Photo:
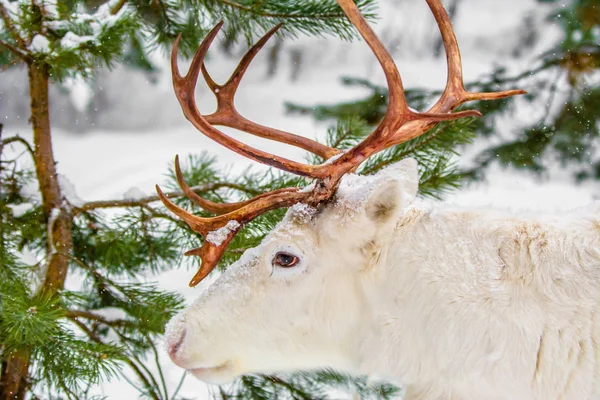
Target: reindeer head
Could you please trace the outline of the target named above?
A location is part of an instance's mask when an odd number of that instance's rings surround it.
[[[358,362],[358,331],[370,329],[369,284],[375,278],[382,255],[378,251],[391,236],[397,219],[417,192],[416,162],[408,159],[367,179],[351,174],[368,156],[423,134],[442,121],[481,115],[473,110],[453,112],[455,108],[466,101],[498,99],[525,92],[516,90],[493,93],[471,93],[464,88],[459,50],[449,19],[439,0],[426,0],[440,29],[447,55],[448,75],[446,88],[439,100],[426,113],[412,111],[407,104],[400,75],[391,57],[359,12],[353,0],[338,0],[339,5],[373,51],[384,71],[389,89],[389,103],[387,113],[372,134],[350,150],[343,152],[300,136],[259,125],[242,117],[234,107],[234,96],[240,81],[251,60],[280,26],[273,28],[247,52],[228,81],[222,85],[215,83],[202,62],[222,23],[218,24],[202,42],[185,77],[180,76],[177,64],[178,38],[171,59],[175,92],[187,119],[202,133],[226,147],[250,159],[296,174],[315,179],[311,187],[302,189],[294,187],[276,190],[239,203],[217,204],[200,197],[184,182],[177,159],[175,164],[178,181],[186,195],[199,206],[218,215],[208,218],[198,217],[172,203],[157,186],[158,195],[166,206],[206,239],[201,248],[188,251],[185,255],[200,255],[202,266],[189,284],[194,286],[214,269],[230,241],[243,225],[262,213],[276,208],[291,207],[282,223],[256,248],[248,251],[233,265],[188,309],[175,318],[167,330],[169,354],[174,361],[205,381],[222,382],[244,372],[266,372],[327,366],[352,370]],[[327,159],[322,165],[307,165],[250,147],[222,133],[214,125],[224,125],[252,134],[297,146]],[[196,107],[194,93],[200,71],[217,99],[217,111],[204,117]]]
[[[228,268],[194,304],[174,318],[167,328],[169,354],[174,362],[201,379],[213,383],[223,383],[243,373],[268,372],[328,366],[348,371],[356,370],[359,358],[361,332],[374,328],[368,322],[374,314],[370,306],[374,282],[381,278],[379,265],[386,255],[379,252],[387,247],[386,241],[391,240],[396,222],[416,194],[418,177],[415,160],[407,159],[367,178],[349,174],[341,180],[334,200],[315,208],[302,204],[292,206],[277,227],[256,248],[246,251],[240,260]]]

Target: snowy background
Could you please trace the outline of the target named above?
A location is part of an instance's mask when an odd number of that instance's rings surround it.
[[[120,67],[113,72],[103,71],[89,84],[76,81],[53,87],[51,96],[54,148],[58,171],[73,184],[78,196],[86,201],[123,198],[125,193],[153,194],[154,183],[163,183],[167,167],[174,156],[207,151],[217,156],[222,164],[234,172],[248,168],[249,161],[217,145],[198,132],[184,119],[172,91],[170,73],[165,55],[157,52],[153,60],[160,68],[159,73],[145,74]],[[275,75],[268,77],[267,48],[257,57],[242,83],[237,98],[238,109],[251,120],[311,137],[323,137],[328,124],[316,124],[311,118],[286,115],[283,104],[286,100],[301,104],[330,103],[354,99],[366,93],[357,88],[344,87],[339,82],[339,76],[365,77],[378,84],[384,84],[383,75],[366,45],[360,42],[346,43],[335,39],[302,38],[295,40],[285,39]],[[455,28],[462,51],[466,82],[488,73],[497,65],[505,65],[515,72],[531,68],[533,59],[559,37],[559,30],[544,20],[547,9],[533,0],[462,0],[455,19]],[[532,209],[559,212],[590,204],[600,193],[600,188],[594,184],[577,185],[558,167],[542,179],[512,170],[493,167],[485,182],[470,185],[446,198],[447,202],[469,206],[490,206],[514,209]],[[432,43],[439,38],[434,22],[424,1],[382,0],[376,30],[396,59],[406,87],[422,86],[442,89],[445,82],[445,59],[432,57]],[[25,69],[0,73],[0,117],[5,127],[4,137],[18,133],[29,140],[27,83]],[[163,287],[184,294],[190,302],[208,285],[207,280],[193,290],[187,287],[190,271],[178,269],[157,278]],[[217,81],[224,81],[240,59],[212,51],[208,67]],[[94,392],[110,399],[137,398],[137,392],[125,382],[114,381],[96,388]],[[243,135],[243,140],[271,152],[302,161],[301,150]],[[187,398],[210,398],[211,388],[189,377],[179,394]],[[538,44],[525,54],[514,55],[516,44],[523,40],[524,27],[539,29]],[[514,121],[503,121],[499,138],[519,135],[514,126],[533,117],[530,110],[516,113]],[[163,351],[162,363],[171,392],[181,378],[182,370],[172,365]],[[197,96],[199,107],[209,113],[215,104],[211,94],[200,84]],[[471,155],[491,144],[483,140],[474,145],[459,162],[467,164]]]

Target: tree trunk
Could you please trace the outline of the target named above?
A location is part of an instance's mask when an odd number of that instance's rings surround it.
[[[2,399],[19,400],[24,399],[28,384],[28,370],[30,358],[30,353],[28,349],[20,349],[12,352],[10,354],[7,361],[2,365],[2,379],[0,387],[0,398]]]
[[[67,256],[70,252],[72,244],[71,232],[72,228],[72,215],[68,205],[62,195],[57,176],[52,148],[49,114],[48,93],[48,85],[49,75],[46,67],[31,63],[29,67],[29,75],[31,106],[31,121],[34,133],[34,147],[36,172],[42,198],[42,206],[48,229],[52,236],[48,238],[47,251],[47,264],[44,281],[39,291],[48,294],[53,294],[62,289],[66,278],[69,260]]]
[[[47,259],[45,274],[43,282],[39,289],[39,294],[53,295],[63,288],[67,273],[69,260],[66,255],[70,253],[72,244],[72,215],[68,205],[63,199],[57,177],[52,148],[49,114],[49,101],[48,97],[49,79],[49,72],[47,66],[29,62],[28,67],[30,94],[31,122],[34,134],[34,148],[36,173],[42,199],[42,206],[46,222],[48,226]],[[29,386],[29,379],[28,372],[31,355],[31,349],[22,348],[11,353],[2,369],[2,375],[0,379],[0,400],[22,400]]]

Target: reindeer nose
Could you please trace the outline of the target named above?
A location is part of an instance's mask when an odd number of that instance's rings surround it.
[[[177,354],[180,349],[181,348],[186,336],[186,329],[184,321],[180,320],[173,324],[169,328],[167,334],[167,350],[169,355],[171,359],[175,362],[177,361]]]

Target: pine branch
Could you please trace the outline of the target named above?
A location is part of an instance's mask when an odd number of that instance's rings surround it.
[[[27,45],[22,37],[18,33],[13,24],[10,16],[4,5],[0,2],[0,18],[3,20],[4,24],[12,37],[18,44],[24,52],[27,47]]]
[[[146,390],[140,392],[146,395],[150,395],[153,400],[161,400],[160,398],[153,389],[153,386],[137,365],[130,359],[125,359],[124,362],[131,368],[141,381]],[[76,318],[69,318],[75,324],[94,342],[100,344],[104,344],[103,340],[87,326]]]
[[[16,65],[22,60],[19,59],[14,59],[5,64],[0,67],[0,72],[3,72]]]
[[[141,393],[146,394],[151,391],[153,397],[159,398],[162,396],[160,392],[159,385],[151,371],[146,366],[135,353],[136,349],[135,348],[130,350],[130,359],[127,360],[129,365],[133,368],[135,367],[137,371],[145,377],[145,382],[149,383],[144,385],[146,388],[147,392],[143,392]],[[125,345],[136,346],[131,343],[131,339],[126,336],[118,330],[113,330],[116,335],[120,338],[122,343],[127,344]],[[142,369],[146,374],[147,375],[143,375]],[[146,336],[146,340],[151,339]],[[160,368],[160,365],[157,366]]]
[[[145,376],[150,384],[149,386],[146,386],[147,390],[152,392],[154,396],[159,398],[161,397],[159,385],[154,376],[145,364],[139,357],[135,355],[135,348],[131,350],[130,354],[131,360],[130,358],[131,363],[136,365],[142,373],[145,372]],[[129,344],[130,339],[115,329],[115,332],[119,337],[123,343]]]
[[[150,337],[146,336],[147,340],[151,347],[154,357],[155,365],[156,365],[159,376],[164,394],[164,400],[168,400],[168,392],[164,376],[160,362],[159,357],[159,355],[156,347],[154,343]]]
[[[110,208],[133,207],[145,205],[149,203],[156,202],[160,200],[158,196],[149,196],[138,199],[109,200],[101,201],[95,201],[86,203],[81,206],[75,208],[76,213],[104,208]],[[205,185],[192,187],[193,191],[199,194],[221,188],[229,188],[248,193],[253,196],[261,194],[257,191],[249,188],[245,186],[229,182],[219,182]],[[175,198],[184,197],[186,194],[182,191],[174,191],[165,194],[169,198]]]
[[[187,224],[179,219],[175,218],[172,214],[168,214],[160,212],[146,204],[140,204],[139,206],[149,212],[149,213],[153,218],[164,219],[174,223],[181,227],[188,228]]]
[[[257,8],[259,7],[254,7],[246,6],[230,0],[218,0],[227,5],[250,13],[256,15],[263,17],[294,19],[300,18],[303,19],[320,19],[341,18],[345,16],[341,11],[337,13],[333,13],[317,14],[308,16],[296,13],[274,13],[258,11]]]
[[[35,157],[34,151],[30,143],[25,139],[17,135],[15,135],[2,140],[0,140],[0,148],[1,148],[6,145],[16,142],[23,144],[23,145],[31,156],[34,161]],[[1,128],[0,131],[1,133]]]
[[[176,397],[180,390],[183,385],[184,382],[187,375],[187,371],[184,371],[180,380],[178,384],[171,397],[174,400],[176,400]]]
[[[10,51],[20,59],[23,61],[27,62],[31,62],[32,61],[31,57],[16,47],[4,41],[0,40],[0,46],[2,46],[6,48],[6,49]]]
[[[489,81],[476,81],[465,83],[465,88],[469,91],[477,91],[477,88],[490,85],[501,85],[514,84],[537,75],[539,73],[556,66],[561,59],[556,59],[554,60],[545,60],[542,64],[537,67],[523,71],[515,75],[507,77],[500,77],[496,76],[497,72],[492,74]],[[431,91],[431,95],[439,95],[443,92],[441,90]]]
[[[98,335],[97,335],[88,327],[84,323],[80,321],[76,318],[69,318],[72,322],[78,326],[91,340],[99,344],[104,344],[103,342]]]
[[[70,319],[77,319],[82,318],[95,321],[111,327],[117,327],[130,326],[135,325],[128,321],[119,319],[115,320],[109,320],[99,315],[89,311],[81,310],[65,310],[65,316]]]

